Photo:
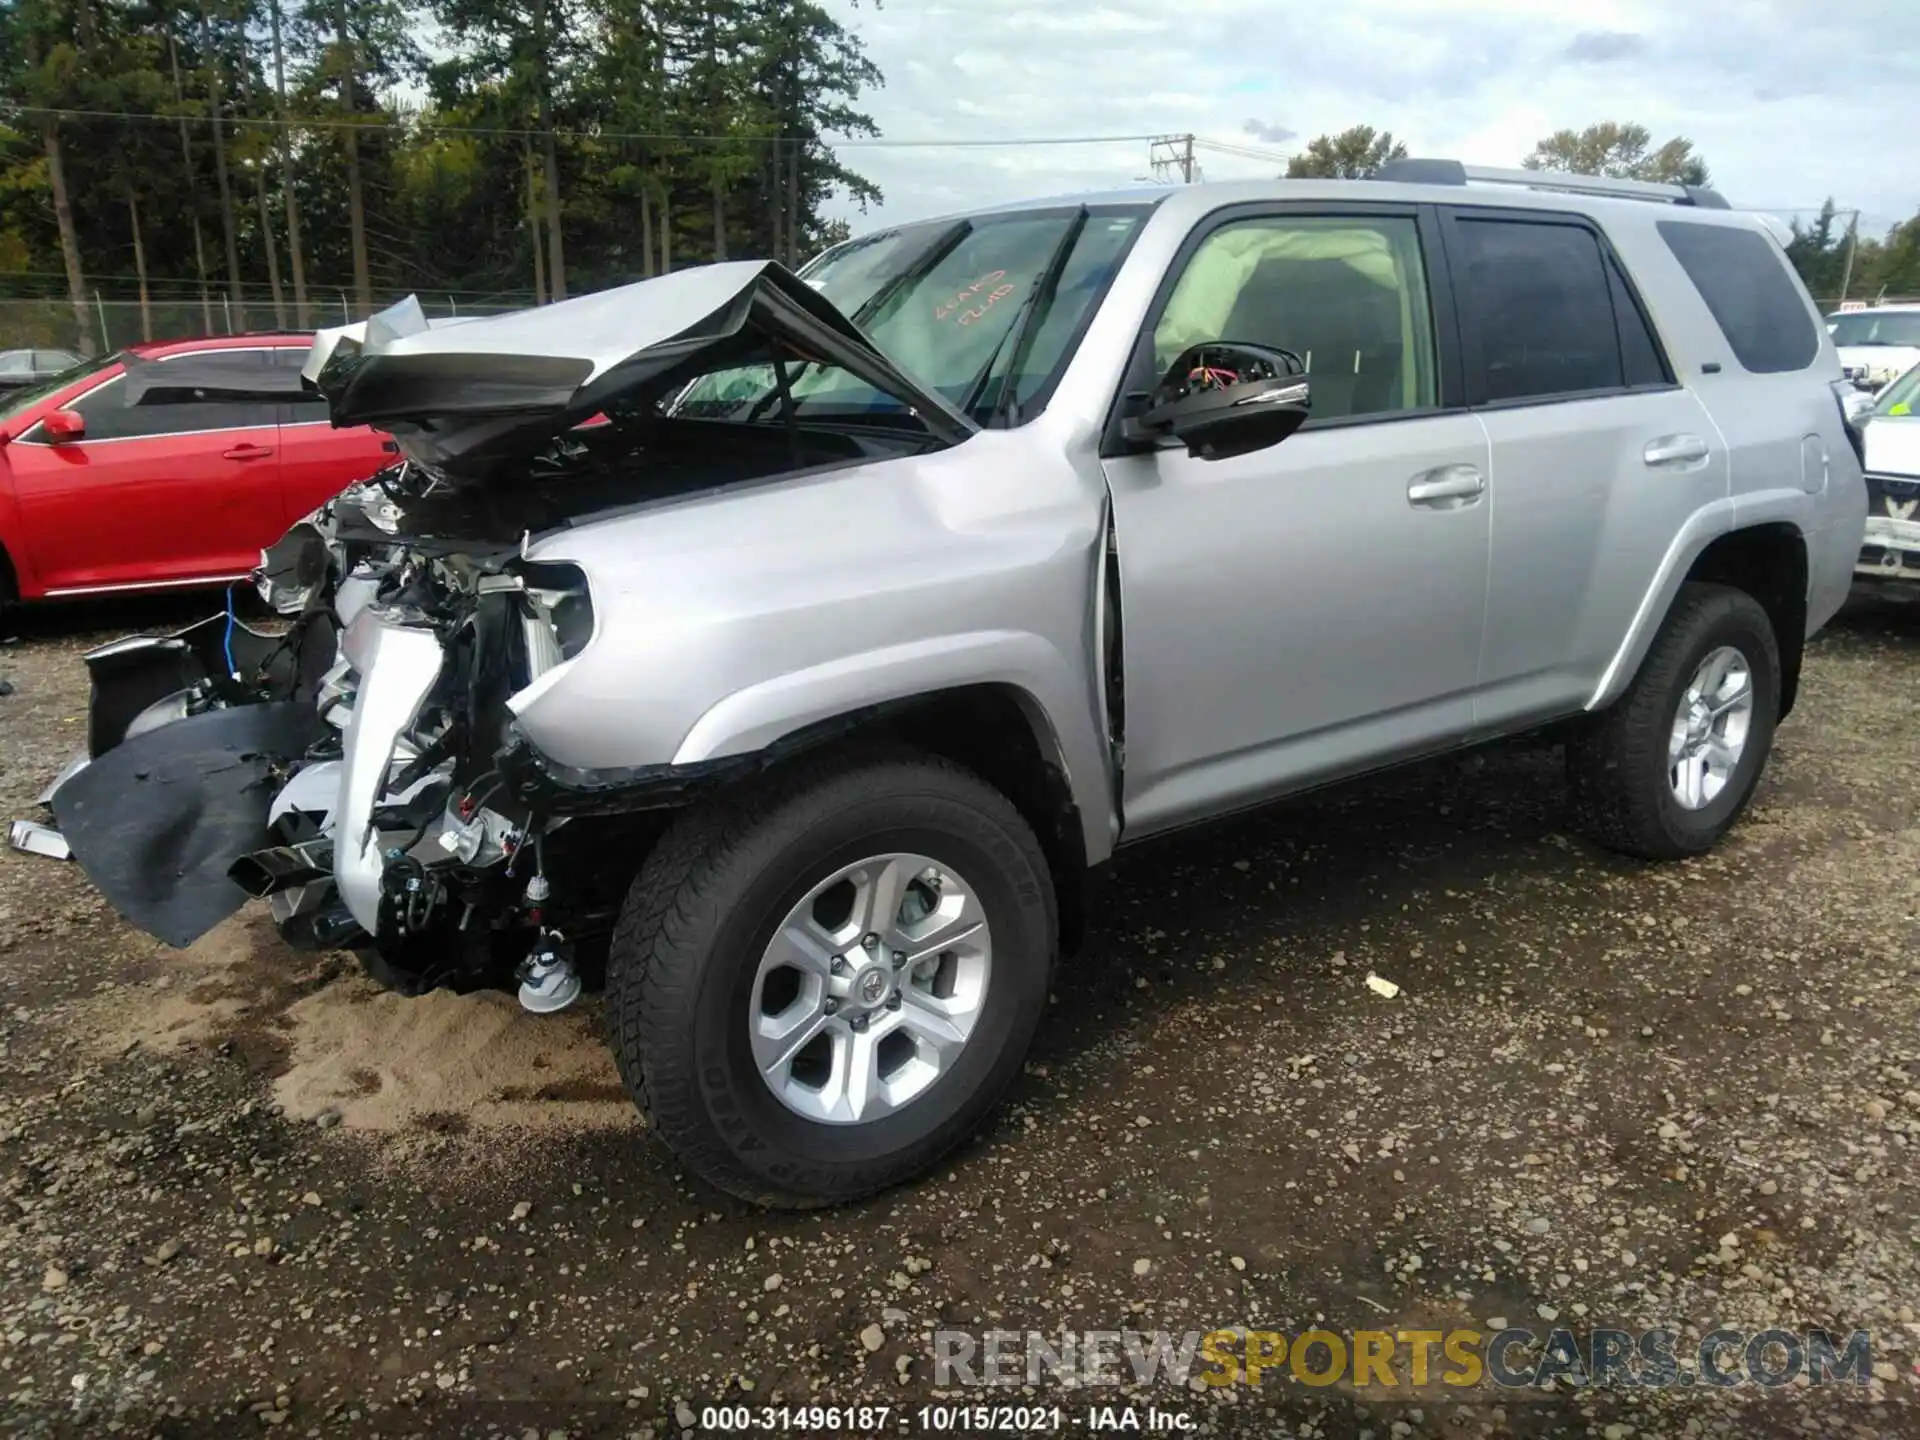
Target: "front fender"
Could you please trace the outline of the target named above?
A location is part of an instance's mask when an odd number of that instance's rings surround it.
[[[994,630],[942,636],[861,652],[767,678],[720,698],[699,717],[682,741],[673,761],[676,766],[695,765],[763,750],[795,732],[873,706],[905,701],[942,691],[986,684],[1008,686],[1020,696],[1043,755],[1056,759],[1066,775],[1081,818],[1088,863],[1105,861],[1113,848],[1112,809],[1104,755],[1089,697],[1089,681],[1045,638],[1029,632]]]

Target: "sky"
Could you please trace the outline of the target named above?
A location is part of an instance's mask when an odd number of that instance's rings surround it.
[[[824,0],[865,42],[887,83],[861,100],[889,141],[1140,135],[1181,132],[1286,157],[1315,135],[1362,123],[1392,131],[1415,154],[1511,167],[1550,132],[1614,119],[1647,125],[1656,145],[1677,133],[1691,139],[1731,204],[1782,214],[1826,199],[1862,210],[1861,233],[1877,235],[1920,210],[1920,147],[1913,142],[1920,87],[1920,31],[1913,0],[1581,0],[1364,0],[1352,5],[1219,0],[931,0]],[[1148,144],[1144,140],[1095,145],[940,148],[843,145],[841,160],[882,187],[884,202],[864,215],[842,196],[828,210],[861,229],[1007,201],[1130,184],[1149,177]],[[1285,164],[1200,150],[1206,179],[1262,178]]]

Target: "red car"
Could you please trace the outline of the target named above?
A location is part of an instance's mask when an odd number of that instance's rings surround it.
[[[334,429],[320,397],[299,392],[297,374],[309,351],[310,336],[275,334],[140,345],[67,372],[40,386],[0,397],[0,603],[117,591],[210,585],[245,577],[290,525],[350,483],[367,477],[394,459],[394,442],[370,428]]]

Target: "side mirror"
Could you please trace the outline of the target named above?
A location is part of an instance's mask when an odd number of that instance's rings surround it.
[[[55,444],[76,442],[84,438],[86,429],[83,417],[73,410],[61,409],[49,412],[41,421],[48,440]]]
[[[1247,344],[1217,343],[1191,347],[1178,356],[1150,397],[1145,411],[1125,424],[1128,438],[1144,442],[1168,435],[1185,443],[1190,456],[1214,461],[1267,448],[1289,438],[1310,415],[1310,385],[1299,357],[1288,351]]]

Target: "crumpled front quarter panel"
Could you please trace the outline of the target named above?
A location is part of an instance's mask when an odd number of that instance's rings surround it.
[[[594,638],[561,677],[523,702],[518,721],[526,737],[551,759],[585,771],[686,763],[753,752],[798,728],[872,705],[968,684],[1001,683],[1018,687],[1044,716],[1079,800],[1094,860],[1110,850],[1111,807],[1095,696],[1093,596],[1106,498],[1097,477],[1077,473],[1042,421],[1017,430],[984,432],[952,450],[679,498],[554,536],[533,548],[531,558],[576,563],[588,575],[595,615]]]

